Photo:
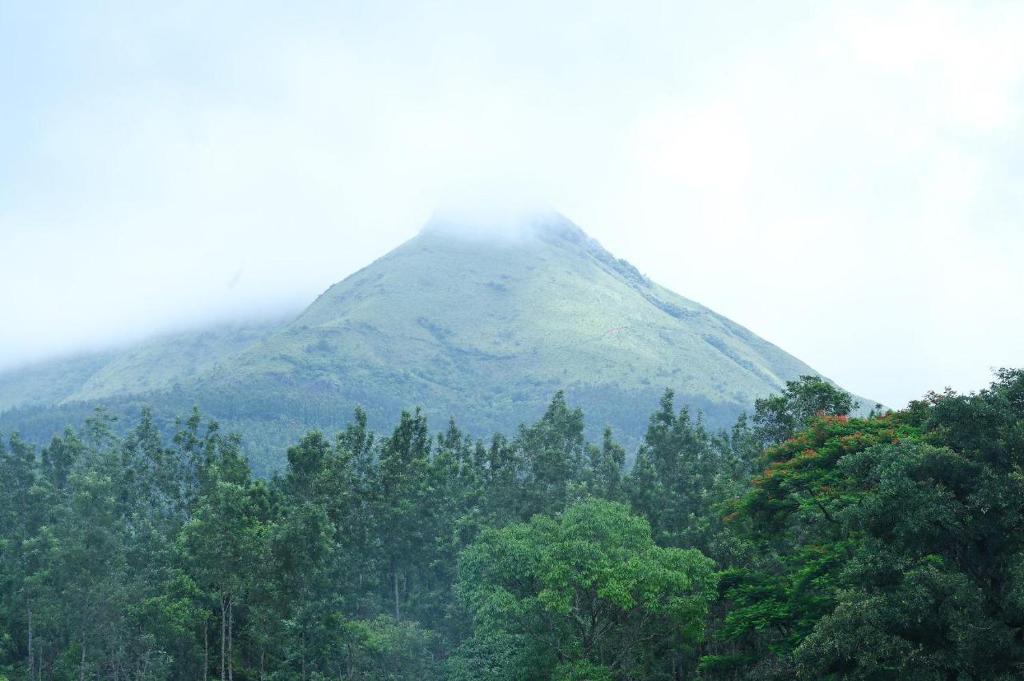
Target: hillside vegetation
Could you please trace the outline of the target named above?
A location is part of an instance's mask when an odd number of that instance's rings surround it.
[[[11,679],[268,680],[582,681],[787,679],[1008,681],[1024,675],[1024,371],[1002,371],[990,388],[974,395],[935,394],[901,412],[850,418],[853,398],[813,375],[788,383],[781,394],[757,402],[752,420],[741,419],[728,431],[710,432],[667,392],[649,420],[633,469],[624,470],[625,451],[607,431],[598,442],[587,442],[583,414],[557,393],[539,420],[509,435],[474,441],[453,424],[433,434],[422,412],[404,412],[387,435],[373,435],[362,411],[335,437],[311,431],[287,449],[285,470],[270,480],[255,479],[237,440],[194,413],[164,440],[147,411],[119,438],[102,414],[38,449],[13,436],[0,445],[0,671]]]
[[[284,463],[276,453],[309,428],[339,429],[356,406],[363,407],[373,427],[383,427],[394,413],[421,405],[433,421],[454,417],[474,436],[510,430],[541,415],[551,394],[559,389],[588,413],[592,438],[607,424],[633,449],[643,434],[648,406],[667,388],[715,427],[728,425],[759,398],[781,389],[786,381],[814,370],[733,322],[648,280],[629,264],[615,258],[563,217],[549,214],[529,221],[514,236],[481,238],[444,223],[429,224],[421,234],[331,288],[293,319],[274,325],[228,327],[158,339],[124,351],[21,370],[0,377],[0,427],[41,443],[68,425],[80,425],[98,403],[124,418],[148,403],[159,414],[185,413],[194,405],[246,436],[247,450],[260,472],[277,469]]]

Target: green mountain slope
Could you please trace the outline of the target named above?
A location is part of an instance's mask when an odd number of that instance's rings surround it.
[[[101,400],[119,396],[142,394],[167,390],[181,384],[188,384],[227,357],[236,354],[263,337],[278,326],[278,322],[253,323],[222,325],[196,331],[180,332],[156,337],[126,348],[41,362],[0,373],[0,412],[25,405],[50,405],[81,401]]]
[[[340,428],[357,404],[366,408],[373,422],[382,427],[403,408],[423,406],[437,427],[451,416],[477,436],[507,430],[540,414],[553,393],[560,388],[585,411],[593,430],[610,424],[628,444],[637,441],[664,388],[676,390],[679,401],[702,411],[713,425],[727,425],[756,398],[778,390],[786,380],[814,370],[735,323],[646,279],[628,263],[616,259],[569,221],[555,215],[534,219],[512,236],[478,238],[444,222],[430,225],[418,236],[329,289],[293,320],[281,325],[199,339],[183,336],[116,354],[59,400],[63,410],[21,409],[0,418],[0,428],[18,426],[16,419],[44,428],[72,418],[85,406],[101,401],[123,409],[146,401],[168,409],[185,410],[192,403],[250,435],[257,448],[268,451],[306,428]],[[1,395],[9,378],[0,376]]]
[[[127,394],[139,394],[170,389],[177,385],[188,385],[224,360],[234,356],[266,337],[277,326],[276,322],[227,325],[158,337],[116,354],[62,401],[77,401],[100,400]]]
[[[30,405],[48,405],[61,402],[81,388],[96,372],[100,370],[117,355],[112,352],[70,357],[36,363],[0,373],[0,413],[15,407]]]

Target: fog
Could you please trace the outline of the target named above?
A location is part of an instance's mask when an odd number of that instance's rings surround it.
[[[930,389],[982,387],[994,366],[1024,365],[1024,273],[1024,6],[1019,3],[818,3],[550,2],[274,3],[6,3],[0,0],[0,311],[0,367],[125,342],[168,330],[295,311],[330,285],[411,237],[435,214],[501,215],[501,209],[539,203],[556,209],[654,280],[747,326],[855,392],[898,406]]]

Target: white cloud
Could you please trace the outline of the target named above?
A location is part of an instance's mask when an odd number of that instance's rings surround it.
[[[466,3],[452,2],[317,6],[289,13],[252,5],[179,3],[154,13],[114,4],[103,14],[86,5],[26,6],[0,24],[0,39],[18,58],[0,66],[0,86],[18,106],[0,109],[0,298],[6,320],[0,339],[0,364],[225,316],[294,307],[413,234],[435,210],[451,204],[549,202],[660,282],[738,320],[856,391],[896,404],[949,382],[963,390],[980,386],[992,364],[1024,364],[1019,345],[1024,319],[1012,301],[1021,295],[1024,56],[1024,9],[1018,4],[882,3],[852,7],[783,5],[737,7],[683,3]]]

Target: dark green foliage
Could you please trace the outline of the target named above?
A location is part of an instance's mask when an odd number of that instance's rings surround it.
[[[822,415],[804,431],[764,454],[765,471],[753,479],[751,488],[735,505],[729,524],[734,535],[749,546],[749,558],[727,571],[722,580],[726,612],[716,627],[717,649],[703,667],[715,678],[899,679],[1011,679],[1024,673],[1022,589],[1024,550],[1024,439],[1024,373],[1004,370],[990,389],[973,395],[937,394],[903,412],[869,420]]]
[[[849,394],[817,376],[805,375],[796,380],[787,381],[783,393],[756,400],[753,420],[764,446],[778,444],[791,437],[799,430],[806,428],[816,416],[846,416],[860,407],[859,403]]]
[[[971,395],[935,394],[899,413],[849,419],[852,398],[816,378],[794,382],[782,396],[759,402],[752,428],[744,417],[729,431],[713,431],[666,393],[650,421],[632,471],[625,471],[626,452],[606,430],[599,445],[587,440],[583,414],[558,393],[537,422],[485,441],[471,439],[453,423],[433,436],[421,411],[403,413],[390,433],[378,438],[361,409],[337,436],[309,432],[286,449],[287,468],[271,479],[253,474],[239,440],[193,412],[178,422],[146,409],[127,426],[102,411],[38,448],[13,435],[0,441],[0,679],[196,679],[308,681],[323,679],[663,680],[690,679],[1013,679],[1024,673],[1024,371],[1002,371],[989,389]]]
[[[711,433],[705,427],[700,416],[693,420],[685,407],[675,413],[672,392],[668,390],[662,397],[660,409],[650,417],[647,433],[638,453],[635,466],[626,482],[626,489],[634,508],[650,519],[656,541],[664,546],[697,547],[716,558],[726,548],[721,545],[721,514],[716,504],[737,492],[752,472],[754,459],[759,451],[754,443],[756,435],[747,428],[745,417],[740,419],[730,433]]]

